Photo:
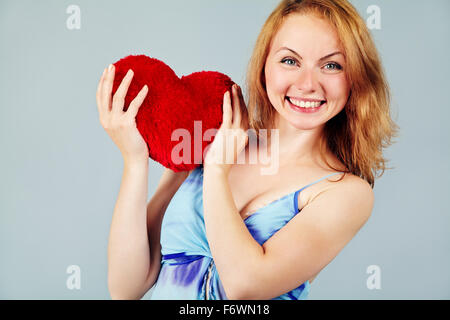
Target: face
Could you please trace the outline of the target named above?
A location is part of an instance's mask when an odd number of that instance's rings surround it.
[[[296,128],[306,130],[322,126],[344,108],[350,92],[350,86],[346,76],[345,67],[345,58],[336,33],[334,29],[328,22],[313,15],[290,14],[287,18],[273,40],[265,66],[266,87],[269,99],[273,106],[277,111],[277,121],[286,121]]]

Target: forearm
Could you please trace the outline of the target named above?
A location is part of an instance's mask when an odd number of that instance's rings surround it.
[[[212,169],[205,169],[203,188],[204,215],[207,237],[212,255],[221,280],[228,295],[234,295],[230,299],[238,297],[241,293],[246,291],[245,284],[249,282],[252,272],[261,265],[264,254],[263,248],[254,239],[247,228],[238,211],[235,205],[226,175],[219,170]]]
[[[108,249],[108,286],[112,297],[123,298],[140,298],[149,272],[150,262],[150,253],[146,219],[147,214],[148,172],[148,160],[143,159],[139,161],[131,161],[125,160],[122,180],[117,201],[114,210],[110,230]]]
[[[155,253],[160,253],[161,247],[160,242],[161,226],[164,214],[173,196],[177,191],[179,187],[190,173],[186,171],[179,172],[175,172],[170,169],[165,169],[158,183],[158,187],[147,206],[147,224],[152,256],[152,262],[154,255],[156,258],[161,256]]]

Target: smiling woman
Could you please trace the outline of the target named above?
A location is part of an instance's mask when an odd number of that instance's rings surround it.
[[[389,91],[375,47],[365,24],[354,8],[346,0],[283,0],[272,13],[261,30],[249,66],[247,77],[249,116],[242,107],[243,101],[238,91],[233,90],[232,98],[226,94],[224,98],[224,122],[221,129],[254,129],[262,142],[262,129],[276,129],[279,134],[277,159],[270,158],[269,162],[280,161],[280,169],[272,177],[261,177],[258,168],[262,165],[206,163],[191,173],[174,196],[164,216],[161,232],[161,270],[151,299],[306,299],[312,282],[317,275],[343,248],[355,235],[370,217],[374,201],[373,188],[376,170],[385,168],[381,149],[388,144],[396,129],[389,115]],[[211,145],[218,150],[226,150],[225,139],[215,139]],[[257,145],[269,154],[272,143]],[[254,146],[247,145],[237,151],[249,153]],[[333,182],[326,179],[338,174],[341,178]],[[235,159],[236,150],[229,149]]]
[[[390,93],[379,56],[369,31],[361,17],[348,1],[336,1],[318,0],[294,1],[281,1],[262,28],[249,64],[246,84],[247,88],[250,126],[259,134],[260,129],[277,128],[278,115],[293,116],[296,122],[292,124],[299,128],[311,128],[324,123],[323,135],[319,141],[322,158],[327,162],[326,155],[327,147],[352,174],[359,176],[373,186],[376,173],[381,172],[380,177],[386,168],[381,147],[388,147],[399,129],[390,117]],[[313,113],[308,118],[296,116],[294,111]],[[307,109],[307,101],[321,101],[320,109],[315,104],[309,106],[312,110]],[[320,90],[311,92],[315,85],[320,86]],[[287,105],[292,108],[282,108]]]
[[[130,170],[125,181],[135,188],[125,187],[112,231],[110,250],[110,287],[116,297],[141,297],[153,285],[152,299],[273,299],[288,300],[307,299],[311,284],[323,268],[331,262],[369,219],[374,203],[373,187],[377,171],[386,169],[381,149],[388,145],[397,128],[389,116],[389,91],[376,49],[364,22],[347,0],[283,0],[267,19],[257,40],[247,74],[248,112],[239,88],[235,87],[223,96],[223,121],[202,164],[189,174],[161,180],[158,190],[149,202],[147,220],[148,235],[140,226],[142,221],[135,219],[133,225],[125,215],[132,207],[125,197],[135,201],[146,185],[141,176],[148,168]],[[259,154],[272,155],[263,162],[236,163],[237,155],[249,154],[259,148]],[[277,162],[277,170],[274,174],[262,176],[260,168]],[[221,163],[212,151],[223,150],[234,162]],[[247,128],[254,129],[258,138],[258,145],[248,143]],[[234,129],[239,133],[237,147],[227,145],[225,141],[234,141]],[[131,245],[129,238],[138,237]],[[336,181],[329,180],[333,176],[339,176]],[[134,212],[143,210],[141,205]]]

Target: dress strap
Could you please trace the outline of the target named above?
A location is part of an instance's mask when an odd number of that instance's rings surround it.
[[[331,176],[342,173],[344,172],[335,172],[333,173],[332,173],[317,180],[305,186],[298,190],[298,192],[299,192],[308,187],[325,179]]]
[[[306,188],[327,178],[334,175],[342,173],[345,173],[343,172],[334,172],[319,179],[305,186],[298,190],[294,193],[294,202],[295,214],[298,213],[298,196],[299,192],[300,192]]]

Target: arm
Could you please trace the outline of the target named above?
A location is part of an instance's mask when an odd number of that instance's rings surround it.
[[[108,70],[104,70],[97,88],[96,97],[100,120],[102,126],[122,153],[124,160],[124,169],[118,197],[113,213],[108,244],[108,287],[112,298],[137,298],[142,289],[144,280],[147,275],[150,263],[148,239],[146,232],[146,223],[145,210],[147,194],[148,164],[149,155],[147,145],[137,129],[135,118],[148,90],[145,86],[130,104],[126,112],[123,111],[125,96],[134,73],[130,69],[112,97],[112,91],[115,72],[114,66],[110,65]]]
[[[149,243],[147,235],[146,220],[146,206],[148,175],[148,159],[142,159],[138,161],[129,161],[125,160],[122,180],[117,201],[114,210],[110,230],[108,246],[108,286],[112,299],[140,299],[144,290],[144,284],[150,268],[150,256]]]
[[[206,233],[211,252],[222,283],[227,297],[229,300],[239,299],[240,292],[243,287],[242,281],[248,282],[247,275],[252,272],[253,268],[259,264],[264,254],[263,249],[259,244],[252,236],[247,228],[236,207],[229,186],[226,173],[221,170],[216,170],[216,167],[205,167],[203,186],[203,193],[204,215]]]
[[[261,263],[261,268],[248,279],[240,292],[241,297],[248,297],[252,299],[267,299],[275,297],[294,289],[311,278],[331,262],[358,232],[370,217],[374,201],[373,191],[369,184],[361,178],[353,176],[329,187],[302,209],[301,213],[297,215],[267,241],[263,245],[265,254]],[[249,285],[252,280],[257,282],[261,291],[257,291]]]
[[[151,200],[146,204],[147,191],[148,161],[142,162],[125,162],[125,167],[118,199],[115,208],[111,228],[108,250],[108,285],[112,299],[140,299],[153,285],[159,273],[161,257],[160,252],[160,236],[161,224],[164,213],[172,197],[189,173],[185,172],[176,173],[169,169],[165,169]]]
[[[204,164],[203,193],[204,218],[207,238],[212,255],[226,294],[229,300],[239,299],[243,281],[248,273],[258,264],[264,254],[263,249],[254,239],[247,228],[236,207],[229,186],[227,177],[231,165],[228,160],[230,154],[235,163],[239,154],[245,151],[245,147],[248,141],[248,136],[244,130],[248,128],[248,116],[245,109],[240,90],[233,86],[233,106],[232,108],[230,92],[224,93],[223,110],[223,121],[205,157]],[[234,143],[237,136],[237,144]],[[223,159],[227,159],[225,164]]]
[[[206,231],[212,254],[226,293],[229,299],[270,299],[290,291],[308,280],[331,262],[334,258],[355,235],[369,218],[373,205],[373,191],[368,183],[357,177],[352,178],[330,187],[319,195],[298,214],[261,246],[250,235],[235,206],[225,175],[220,172],[210,171],[204,178],[204,202]]]

